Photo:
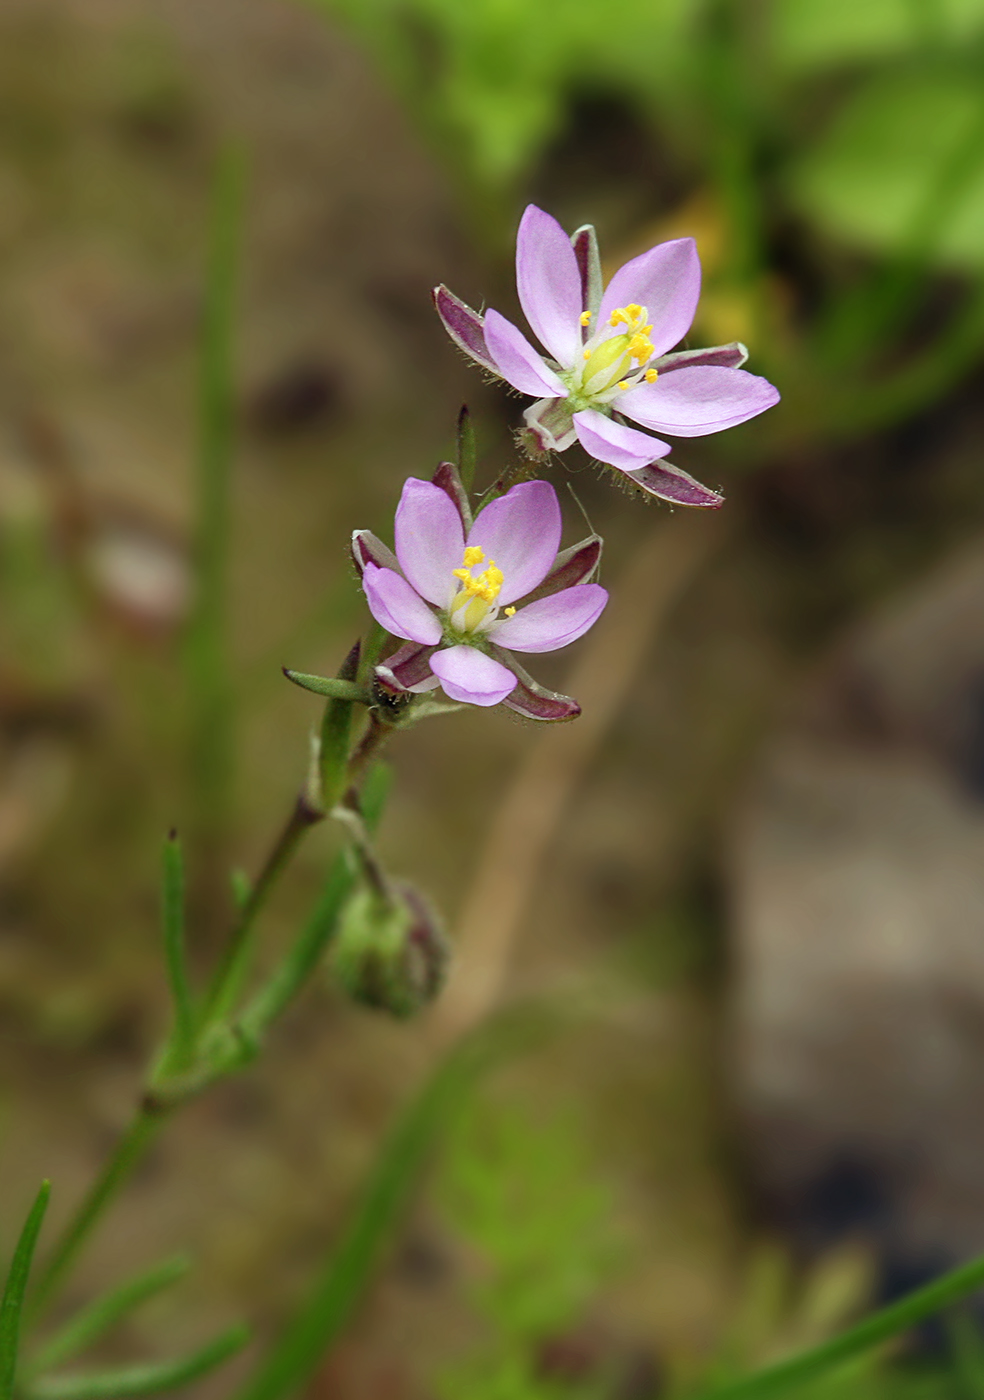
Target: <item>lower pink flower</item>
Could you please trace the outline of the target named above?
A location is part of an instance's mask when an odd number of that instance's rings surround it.
[[[580,711],[575,701],[543,689],[527,675],[511,652],[552,652],[578,639],[594,624],[608,601],[606,589],[589,580],[597,569],[602,541],[595,535],[559,555],[562,520],[555,490],[544,481],[523,482],[482,508],[473,521],[454,471],[445,465],[431,483],[410,477],[405,483],[395,521],[395,555],[367,531],[354,532],[353,553],[372,615],[383,627],[406,643],[376,670],[381,685],[397,693],[422,693],[441,686],[450,699],[486,707],[502,703],[532,718],[554,720],[574,718]]]

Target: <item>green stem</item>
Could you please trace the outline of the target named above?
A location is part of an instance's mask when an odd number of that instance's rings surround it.
[[[246,1007],[238,1023],[245,1037],[251,1043],[257,1043],[270,1024],[280,1016],[306,982],[322,957],[335,928],[339,914],[355,883],[356,867],[347,852],[341,852],[334,861],[320,899],[293,946],[271,978]],[[388,789],[390,773],[383,765],[371,772],[361,799],[362,821],[371,834],[379,824]]]
[[[228,1015],[238,995],[251,958],[254,925],[272,890],[291,860],[308,830],[323,819],[325,813],[311,806],[303,792],[297,799],[290,815],[241,911],[222,962],[214,979],[203,1016],[203,1024],[207,1025]]]
[[[166,840],[163,853],[163,880],[162,919],[166,962],[174,1011],[174,1022],[170,1049],[178,1063],[182,1063],[190,1048],[193,1036],[193,1016],[191,992],[188,981],[185,946],[184,907],[184,873],[182,851],[176,833],[172,832]]]
[[[52,1300],[78,1253],[106,1208],[166,1121],[167,1112],[142,1104],[109,1160],[61,1234],[42,1272],[32,1300],[32,1316],[37,1316]]]

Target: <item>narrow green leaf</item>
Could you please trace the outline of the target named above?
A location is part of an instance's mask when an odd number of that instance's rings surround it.
[[[46,1179],[42,1184],[24,1226],[15,1249],[7,1277],[0,1307],[0,1400],[12,1400],[18,1355],[21,1313],[35,1248],[50,1197],[50,1183]]]
[[[52,1376],[39,1379],[24,1392],[29,1400],[121,1400],[125,1397],[155,1394],[189,1384],[213,1369],[243,1347],[251,1339],[247,1328],[238,1325],[190,1356],[157,1363],[144,1364],[102,1373]]]
[[[188,1256],[176,1255],[126,1281],[75,1315],[44,1347],[31,1362],[28,1372],[29,1378],[55,1368],[87,1348],[137,1306],[183,1277],[192,1266]]]
[[[167,969],[174,1011],[174,1023],[172,1035],[172,1048],[179,1059],[189,1047],[193,1034],[193,1009],[187,970],[185,943],[185,891],[183,854],[176,832],[171,832],[165,842],[163,852],[162,919]]]
[[[477,453],[474,428],[467,405],[462,405],[457,419],[457,464],[459,477],[466,493],[471,493],[475,477]]]
[[[810,1350],[730,1383],[700,1393],[700,1400],[759,1400],[792,1393],[799,1387],[892,1338],[984,1287],[984,1261],[983,1257],[960,1267],[867,1318],[852,1328]]]
[[[321,696],[338,700],[358,702],[365,704],[369,703],[369,696],[365,688],[353,680],[344,680],[332,677],[323,677],[294,671],[283,667],[283,674],[293,683],[301,688]]]
[[[214,192],[199,385],[199,438],[197,474],[196,593],[187,635],[186,660],[191,719],[192,779],[195,785],[200,819],[209,832],[222,828],[228,813],[233,765],[233,708],[235,695],[228,659],[227,596],[232,456],[234,444],[235,398],[233,371],[233,335],[245,182],[245,159],[238,149],[225,151],[217,171]]]

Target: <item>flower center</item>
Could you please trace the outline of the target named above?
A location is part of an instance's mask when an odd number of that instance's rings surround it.
[[[486,570],[474,577],[472,570],[485,561],[484,551],[479,546],[467,546],[464,551],[463,567],[452,570],[454,577],[461,581],[461,587],[452,602],[450,609],[452,624],[458,631],[472,633],[487,616],[500,592],[504,577],[494,560],[489,559]]]
[[[596,335],[584,349],[584,363],[580,376],[580,390],[588,399],[633,387],[643,377],[650,383],[655,381],[657,374],[655,370],[641,371],[655,353],[655,348],[649,337],[653,325],[647,323],[648,309],[635,303],[613,310],[607,323],[614,330],[624,327],[622,333],[599,340]],[[637,376],[631,381],[627,378],[631,373]]]

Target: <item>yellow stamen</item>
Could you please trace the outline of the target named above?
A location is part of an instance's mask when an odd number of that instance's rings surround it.
[[[499,594],[504,577],[494,560],[488,560],[488,568],[480,575],[473,577],[471,573],[471,567],[484,561],[484,551],[479,547],[472,546],[465,549],[464,556],[464,566],[452,571],[453,576],[461,580],[462,590],[452,607],[456,610],[462,597],[478,598],[487,603],[492,603]]]
[[[645,316],[645,309],[637,304],[629,304],[623,308],[617,308],[610,314],[609,323],[613,328],[617,328],[621,323],[631,332],[638,330]]]
[[[647,383],[655,383],[658,377],[658,371],[654,369],[650,369],[645,372],[645,379]]]
[[[591,353],[590,349],[586,348],[583,353],[584,355],[584,359],[587,360],[590,358]]]
[[[623,379],[618,382],[617,386],[620,390],[625,391],[629,388],[629,384],[628,380]]]
[[[641,364],[650,359],[654,353],[654,346],[644,333],[640,332],[632,336],[629,346],[629,354]]]
[[[508,617],[514,616],[516,614],[517,610],[515,606],[511,606],[504,609],[504,614]]]
[[[586,310],[587,311],[581,312],[580,321],[581,326],[585,327],[589,325],[591,320],[591,312]]]

